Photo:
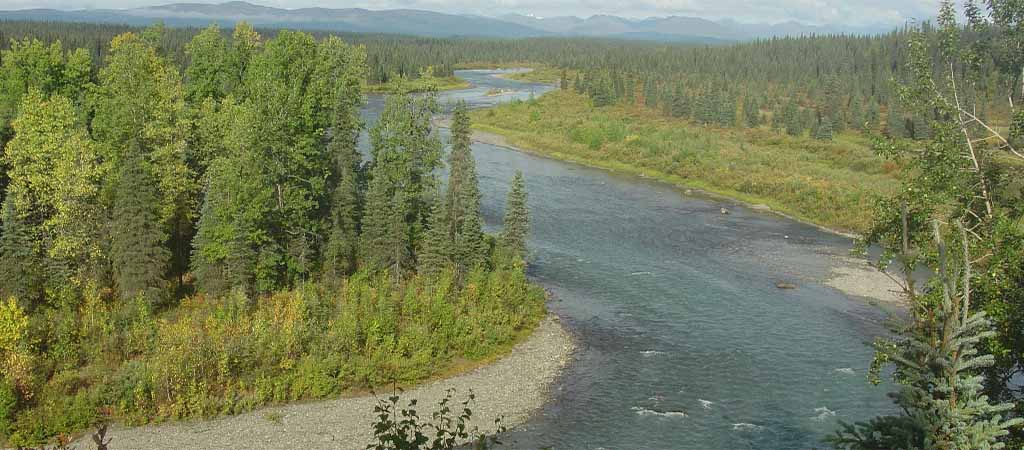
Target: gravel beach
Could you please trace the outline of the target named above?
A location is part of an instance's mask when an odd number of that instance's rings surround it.
[[[891,304],[902,304],[905,300],[900,287],[895,281],[888,276],[869,264],[866,260],[849,257],[836,257],[830,275],[825,284],[849,295],[868,298]]]
[[[112,439],[110,450],[187,450],[192,449],[215,450],[287,450],[298,449],[363,450],[370,440],[375,400],[373,396],[356,397],[272,407],[240,415],[205,421],[181,422],[132,428],[114,428],[108,434]],[[471,388],[476,395],[473,424],[485,432],[493,431],[495,419],[504,415],[503,425],[510,427],[523,423],[544,404],[554,381],[569,361],[575,345],[572,337],[555,316],[547,316],[529,338],[515,347],[510,354],[493,363],[451,378],[435,381],[407,390],[402,395],[404,405],[410,399],[419,399],[418,413],[427,418],[448,389],[457,388],[456,399],[462,401]],[[91,448],[83,437],[81,446]]]

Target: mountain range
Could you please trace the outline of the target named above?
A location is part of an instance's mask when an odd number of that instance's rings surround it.
[[[286,9],[263,6],[240,1],[216,4],[184,3],[129,9],[91,9],[75,10],[33,9],[0,11],[0,20],[27,20],[112,23],[134,25],[147,25],[159,19],[169,26],[204,26],[214,22],[229,26],[238,21],[245,20],[257,26],[332,31],[389,33],[433,37],[464,36],[512,38],[555,36],[579,36],[609,38],[708,43],[738,41],[769,37],[846,32],[860,34],[881,32],[885,29],[843,29],[805,25],[797,22],[774,24],[743,24],[729,20],[714,21],[700,18],[676,16],[633,19],[607,15],[597,15],[586,18],[569,16],[545,18],[516,14],[491,17],[452,14],[410,9],[372,10],[357,8],[312,8]]]

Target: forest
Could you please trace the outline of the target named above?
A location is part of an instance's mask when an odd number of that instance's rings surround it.
[[[1020,448],[1022,441],[1024,346],[1024,144],[1024,7],[994,0],[980,4],[943,2],[937,20],[874,36],[804,36],[716,46],[576,38],[454,39],[258,30],[241,23],[233,30],[0,22],[0,143],[5,145],[0,246],[0,354],[7,365],[0,387],[0,433],[10,445],[31,445],[111,419],[131,424],[243,412],[265,404],[332,396],[354,389],[427,379],[456,358],[486,358],[510,347],[545,315],[545,293],[524,275],[529,224],[523,176],[517,176],[507,196],[503,231],[495,237],[483,232],[477,174],[470,146],[472,129],[498,133],[523,150],[706,190],[771,208],[809,222],[858,234],[858,250],[881,249],[873,267],[889,272],[906,300],[906,316],[872,344],[870,382],[893,381],[895,413],[840,427],[827,441],[836,448]],[[430,126],[439,109],[434,90],[461,87],[456,68],[536,66],[533,78],[558,84],[554,93],[481,111],[455,110],[448,146]],[[369,91],[391,92],[379,122],[368,130],[372,153],[365,159],[357,149],[363,94]],[[914,277],[925,266],[932,277]]]
[[[391,95],[379,122],[369,130],[373,159],[365,162],[357,147],[366,65],[365,50],[336,38],[283,31],[268,39],[241,23],[228,38],[214,28],[197,34],[183,48],[191,63],[182,71],[162,45],[167,31],[159,27],[116,34],[98,63],[89,50],[27,38],[15,41],[1,54],[5,180],[0,241],[0,354],[4,366],[0,395],[0,434],[8,445],[35,445],[109,419],[130,424],[237,413],[270,403],[335,396],[342,392],[424,379],[446,368],[455,358],[480,359],[502,351],[531,329],[544,314],[544,291],[525,280],[524,267],[528,222],[524,179],[513,180],[502,234],[496,237],[483,233],[475,165],[469,149],[469,120],[464,106],[456,109],[449,152],[429,121],[439,108],[434,96]],[[447,183],[439,178],[440,167],[448,166]]]

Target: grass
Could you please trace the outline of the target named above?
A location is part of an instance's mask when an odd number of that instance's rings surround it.
[[[527,151],[555,158],[656,179],[682,187],[700,189],[753,204],[763,204],[789,216],[835,230],[856,233],[866,230],[876,196],[893,192],[897,187],[897,167],[874,154],[868,138],[850,133],[839,134],[831,143],[803,137],[789,137],[768,129],[724,129],[697,125],[684,120],[668,118],[647,108],[621,105],[594,109],[586,97],[571,92],[555,91],[530,102],[516,102],[472,113],[475,128],[505,136],[511,144]]]
[[[432,90],[439,91],[466,89],[471,87],[471,83],[463,79],[456,77],[437,77],[430,76],[426,77],[422,77],[411,80],[402,78],[397,78],[383,84],[373,84],[365,86],[365,92],[374,93],[390,93],[407,92],[411,93],[424,92]]]
[[[536,67],[532,67],[532,70],[525,72],[514,73],[505,75],[506,78],[524,82],[543,83],[557,83],[561,79],[562,73],[562,69],[545,66],[540,66]]]
[[[532,70],[526,72],[506,74],[501,77],[520,81],[538,83],[557,83],[561,78],[563,69],[556,68],[541,64],[530,62],[514,62],[501,64],[489,63],[471,63],[458,65],[458,69],[522,69],[524,68]],[[575,71],[569,71],[568,74],[570,79],[575,75]]]

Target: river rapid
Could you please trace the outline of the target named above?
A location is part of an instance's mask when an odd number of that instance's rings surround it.
[[[516,448],[595,449],[823,449],[822,440],[840,421],[858,421],[893,409],[885,394],[892,386],[872,387],[865,378],[872,354],[866,343],[883,332],[884,314],[862,298],[851,298],[823,283],[837,257],[848,254],[852,241],[809,226],[727,202],[687,195],[675,187],[535,156],[496,146],[477,143],[473,145],[483,199],[483,210],[489,232],[500,229],[505,197],[515,170],[525,173],[531,218],[529,270],[531,277],[553,294],[549,307],[578,339],[578,349],[543,410],[504,439]],[[500,71],[460,71],[458,75],[474,84],[474,88],[440,94],[443,106],[462,99],[475,109],[517,99],[524,100],[552,89],[549,85],[524,83],[497,77]],[[370,96],[362,116],[371,126],[383,106],[383,96]],[[777,289],[779,282],[795,284],[797,289]]]

